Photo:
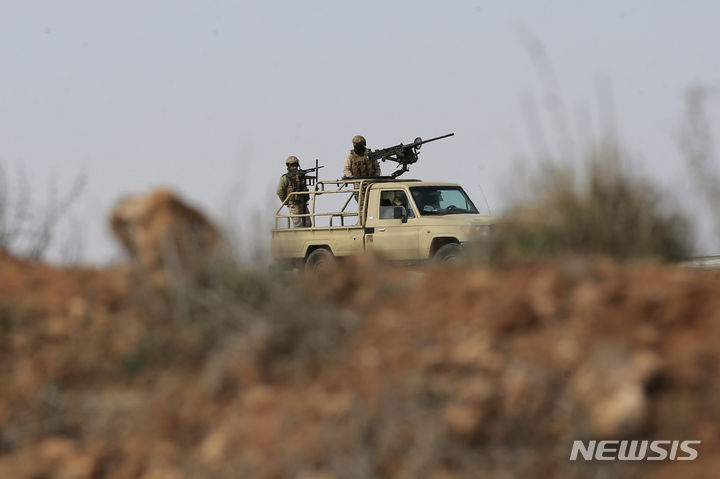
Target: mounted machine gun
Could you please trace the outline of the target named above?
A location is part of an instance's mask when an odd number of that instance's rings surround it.
[[[390,177],[395,178],[408,171],[408,165],[417,162],[420,148],[423,144],[453,136],[454,132],[427,140],[422,140],[419,136],[412,143],[405,145],[401,143],[397,145],[390,147],[373,151],[368,154],[371,161],[379,160],[384,161],[388,160],[396,162],[402,167],[392,173]]]

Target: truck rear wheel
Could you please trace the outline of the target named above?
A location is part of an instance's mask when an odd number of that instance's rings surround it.
[[[456,243],[449,243],[444,245],[438,249],[434,256],[434,260],[440,263],[450,263],[458,261],[462,253],[462,249],[460,245]]]
[[[318,248],[311,252],[308,256],[305,263],[305,271],[312,272],[322,272],[326,271],[335,264],[336,260],[332,252],[325,248]]]

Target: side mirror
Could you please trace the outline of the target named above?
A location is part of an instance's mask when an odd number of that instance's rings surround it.
[[[393,209],[393,219],[401,219],[401,223],[406,223],[408,219],[408,214],[406,208],[403,206],[394,206]]]

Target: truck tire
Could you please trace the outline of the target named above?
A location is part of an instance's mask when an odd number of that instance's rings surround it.
[[[305,263],[305,271],[312,272],[324,272],[336,262],[335,258],[331,251],[325,248],[318,248],[311,252],[308,256]]]
[[[452,263],[458,261],[462,253],[462,249],[460,245],[456,243],[449,243],[444,245],[438,249],[434,256],[434,260],[439,263]]]

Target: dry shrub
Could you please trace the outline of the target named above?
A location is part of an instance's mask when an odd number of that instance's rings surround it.
[[[506,261],[538,258],[566,254],[601,254],[623,259],[631,258],[654,257],[672,261],[687,257],[691,248],[691,237],[688,233],[688,222],[649,179],[631,170],[617,145],[611,141],[590,149],[582,166],[578,168],[555,162],[546,162],[542,171],[524,188],[525,198],[515,201],[504,221],[500,224],[492,244],[493,257]]]
[[[706,202],[715,224],[716,233],[720,238],[720,217],[717,206],[720,202],[720,171],[718,167],[718,158],[710,117],[707,110],[711,99],[717,99],[720,88],[703,85],[695,85],[687,90],[685,98],[685,109],[683,122],[679,138],[679,145],[696,188],[696,193]]]
[[[41,204],[37,199],[39,195],[31,189],[23,170],[19,170],[15,181],[8,181],[5,168],[0,163],[0,251],[5,251],[22,258],[37,261],[45,259],[49,251],[54,250],[59,253],[61,262],[70,263],[76,262],[80,255],[82,247],[81,229],[77,221],[73,221],[71,210],[75,206],[85,187],[85,179],[83,175],[76,176],[70,188],[61,192],[56,178],[48,182],[45,203]],[[58,234],[68,227],[71,233],[64,235]]]
[[[125,248],[132,261],[130,282],[136,305],[153,322],[145,338],[123,362],[129,371],[138,372],[149,362],[181,361],[191,364],[201,363],[210,349],[226,346],[230,337],[235,348],[242,348],[269,376],[278,368],[291,369],[311,368],[329,351],[334,351],[344,332],[344,321],[332,318],[327,308],[304,297],[300,287],[303,283],[296,277],[275,276],[242,264],[208,216],[173,192],[160,189],[145,194],[126,197],[114,208],[111,219],[113,233]]]
[[[139,287],[134,288],[134,302],[154,323],[147,330],[148,343],[142,349],[149,354],[141,354],[144,364],[161,356],[172,362],[179,358],[193,363],[202,362],[213,348],[222,347],[231,338],[247,360],[254,362],[264,375],[269,376],[280,370],[302,372],[308,372],[320,365],[324,360],[340,351],[349,332],[354,328],[355,319],[337,314],[331,306],[320,299],[309,297],[302,286],[302,280],[296,275],[279,276],[244,266],[232,257],[226,256],[199,265],[189,274],[169,276],[169,281],[159,285],[150,278],[144,283],[142,278],[135,277]]]

